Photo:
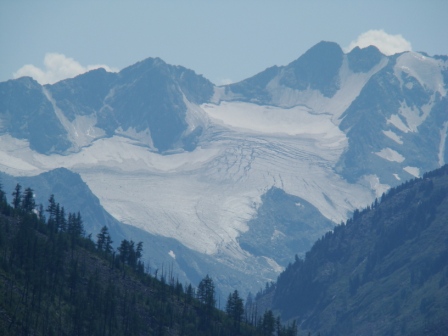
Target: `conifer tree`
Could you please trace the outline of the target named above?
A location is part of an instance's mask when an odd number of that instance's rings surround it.
[[[96,245],[98,250],[101,251],[105,251],[108,241],[110,245],[111,243],[110,237],[107,226],[103,226],[100,231],[101,232],[97,234],[97,241]]]
[[[39,204],[38,211],[38,217],[44,224],[45,222],[45,216],[43,206],[42,204]]]
[[[56,218],[57,208],[54,196],[52,193],[48,201],[49,202],[48,206],[46,210],[47,211],[49,215],[48,222],[47,222],[50,232],[54,232],[56,228],[57,231],[56,220]]]
[[[119,260],[124,264],[126,264],[128,262],[129,258],[130,242],[125,239],[126,240],[122,240],[120,246],[118,247],[119,255]]]
[[[228,299],[226,305],[226,311],[229,317],[233,320],[234,326],[234,327],[238,328],[241,323],[244,312],[244,309],[243,300],[241,299],[237,290],[236,290],[231,294],[229,294]]]
[[[212,278],[210,278],[207,273],[205,278],[201,280],[201,281],[198,286],[197,294],[198,300],[211,310],[212,307],[213,309],[216,305],[215,291],[215,287]]]
[[[22,197],[22,208],[24,211],[29,213],[33,211],[34,210],[36,206],[34,197],[34,193],[32,189],[28,187],[28,188],[25,189],[25,192]]]
[[[112,244],[113,242],[108,232],[105,238],[104,250],[106,253],[107,254],[111,254],[113,251]]]
[[[3,189],[3,186],[1,182],[0,183],[0,203],[4,203],[2,202],[6,201],[6,195]]]
[[[82,218],[80,213],[79,210],[76,216],[73,214],[73,220],[74,222],[72,230],[73,230],[73,234],[78,237],[84,236],[85,232]]]
[[[65,216],[65,210],[63,206],[60,209],[59,221],[59,225],[58,226],[60,231],[62,232],[66,232],[67,230],[67,220]]]
[[[56,204],[54,196],[54,194],[52,194],[48,200],[49,204],[46,210],[49,214],[49,219],[47,220],[51,221],[55,220],[56,212]]]
[[[61,213],[60,204],[58,203],[56,204],[55,217],[55,231],[58,232],[59,232],[61,223]]]
[[[274,333],[275,329],[275,324],[276,324],[274,315],[272,311],[270,310],[269,310],[264,313],[260,326],[263,333],[263,335],[267,335],[271,336]]]
[[[14,209],[19,209],[21,204],[22,196],[21,190],[22,188],[20,184],[18,183],[17,183],[13,193],[12,194],[13,198],[13,202],[12,204]]]

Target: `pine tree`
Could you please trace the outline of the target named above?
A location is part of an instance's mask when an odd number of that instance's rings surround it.
[[[270,336],[274,333],[275,329],[275,318],[273,313],[271,310],[267,310],[264,314],[260,325],[263,335]]]
[[[143,250],[143,242],[139,242],[138,244],[137,242],[136,255],[137,261],[141,259]]]
[[[6,195],[3,189],[3,186],[0,182],[0,212],[4,213],[3,212],[8,208],[7,200],[6,199]]]
[[[105,251],[107,242],[110,238],[107,226],[103,226],[100,231],[101,232],[97,234],[97,241],[96,245],[98,250],[101,251]]]
[[[122,263],[126,263],[127,259],[128,261],[129,247],[129,241],[125,240],[122,240],[120,246],[118,247],[119,255],[119,261],[120,259]]]
[[[194,290],[191,284],[188,284],[188,285],[186,289],[186,303],[191,303],[193,299],[194,295]]]
[[[6,195],[3,189],[3,186],[1,182],[0,183],[0,203],[2,203],[6,201]]]
[[[67,220],[65,216],[65,210],[63,206],[62,206],[60,210],[59,223],[58,227],[61,232],[66,232],[67,230]]]
[[[59,232],[61,223],[61,211],[60,204],[58,203],[56,204],[55,217],[55,231],[58,232]]]
[[[200,328],[204,330],[206,333],[211,334],[210,328],[211,326],[210,324],[216,304],[215,291],[215,287],[212,279],[207,274],[206,277],[201,280],[198,286],[197,291],[197,298],[199,302],[203,305],[202,309],[202,313],[200,315]]]
[[[73,233],[76,237],[80,237],[84,236],[85,232],[82,218],[80,213],[79,210],[76,216],[73,214],[73,225],[72,229]]]
[[[226,311],[228,315],[233,321],[234,326],[238,331],[239,326],[241,323],[244,312],[244,309],[243,300],[241,299],[237,290],[236,290],[231,294],[229,294],[228,299],[226,305]]]
[[[198,286],[197,295],[198,300],[208,308],[210,309],[215,307],[216,305],[215,291],[215,287],[212,279],[207,274],[205,278],[201,280],[201,281]]]
[[[113,242],[108,232],[105,238],[104,249],[104,250],[106,254],[111,254],[113,251],[112,244]]]
[[[53,221],[55,220],[56,212],[56,204],[54,196],[54,194],[52,194],[48,200],[49,204],[46,210],[49,214],[49,221]]]
[[[29,213],[33,211],[34,210],[36,206],[34,197],[34,193],[32,189],[28,187],[28,188],[25,189],[25,192],[22,197],[22,208],[24,211]]]
[[[12,204],[14,209],[18,209],[20,208],[22,196],[21,191],[22,188],[20,184],[18,183],[17,182],[14,192],[12,193],[13,199],[13,200]]]
[[[57,231],[56,221],[57,207],[53,193],[48,200],[49,204],[46,210],[47,211],[49,215],[48,222],[47,222],[50,232],[55,232],[56,229]]]
[[[38,213],[38,217],[41,222],[45,223],[46,220],[44,212],[43,205],[41,204],[39,204]]]

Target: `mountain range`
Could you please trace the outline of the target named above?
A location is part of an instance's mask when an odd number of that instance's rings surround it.
[[[296,255],[303,257],[316,240],[337,224],[348,219],[355,209],[366,207],[390,188],[444,164],[448,157],[448,150],[445,145],[448,127],[448,56],[428,56],[422,52],[406,52],[386,57],[375,46],[344,52],[335,42],[320,42],[287,66],[274,66],[238,83],[218,87],[192,70],[167,64],[159,58],[149,58],[115,73],[99,69],[50,85],[41,85],[31,78],[25,77],[0,83],[0,168],[3,185],[11,187],[18,182],[47,194],[36,195],[37,201],[45,205],[50,194],[83,212],[85,207],[92,214],[85,223],[87,231],[94,236],[105,222],[116,236],[148,241],[144,259],[155,269],[170,265],[179,275],[180,279],[194,283],[208,273],[216,280],[217,287],[225,294],[232,288],[240,288],[243,293],[257,290],[276,277]]]

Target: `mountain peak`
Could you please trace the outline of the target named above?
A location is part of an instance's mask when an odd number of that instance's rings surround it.
[[[6,81],[5,83],[9,83],[9,85],[21,85],[27,88],[28,89],[33,89],[38,88],[41,86],[34,78],[27,76],[22,76],[24,77],[19,77],[19,78]]]
[[[351,50],[347,55],[350,69],[354,72],[363,72],[365,73],[369,71],[376,65],[380,62],[381,58],[384,56],[376,46],[371,45],[365,48],[359,48],[358,46]]]
[[[332,97],[339,88],[338,77],[339,70],[342,64],[343,58],[343,52],[341,48],[337,43],[322,41],[317,44],[296,60],[286,66],[279,84],[298,90],[312,89],[321,91],[324,96],[328,97]]]
[[[160,58],[158,57],[149,57],[145,59],[127,67],[120,71],[120,74],[125,73],[126,73],[133,70],[144,71],[156,68],[161,68],[170,67],[170,65],[168,64]]]
[[[330,41],[326,41],[322,40],[309,49],[305,54],[307,53],[318,52],[320,53],[325,51],[328,52],[342,52],[342,50],[338,43]]]

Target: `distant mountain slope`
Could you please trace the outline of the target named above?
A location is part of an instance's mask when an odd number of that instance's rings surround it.
[[[315,243],[304,260],[297,260],[279,276],[272,299],[272,308],[279,312],[284,320],[297,319],[301,328],[323,335],[443,335],[448,325],[448,164],[440,169],[424,175],[421,179],[413,180],[393,189],[378,202],[363,211],[355,211],[353,219],[348,220],[346,224],[338,226]]]
[[[13,137],[19,139],[27,139],[31,149],[41,153],[54,152],[62,152],[68,149],[71,145],[64,128],[55,114],[51,103],[45,95],[40,84],[31,78],[25,77],[0,83],[0,134],[9,134]]]
[[[126,134],[139,138],[144,145],[161,152],[185,147],[193,151],[195,138],[201,133],[200,125],[189,123],[187,112],[187,103],[199,104],[207,101],[213,95],[213,86],[209,81],[190,70],[179,66],[171,66],[159,59],[148,58],[117,73],[109,73],[102,69],[94,70],[71,79],[64,80],[54,84],[42,86],[30,78],[22,78],[0,83],[0,109],[1,133],[7,133],[19,139],[29,140],[30,147],[40,153],[61,153],[69,150],[76,151],[99,138],[116,134]]]
[[[376,174],[382,182],[391,185],[396,185],[398,180],[419,176],[420,172],[432,170],[445,163],[448,158],[448,153],[445,146],[448,121],[448,100],[446,94],[447,83],[444,79],[448,70],[447,64],[417,53],[410,52],[389,57],[389,64],[373,76],[350,106],[341,116],[340,128],[346,133],[349,140],[347,151],[341,156],[338,167],[345,178],[354,182],[364,175]]]
[[[300,253],[301,255],[310,249],[312,245],[320,236],[324,232],[332,229],[335,224],[323,216],[316,208],[306,201],[298,197],[286,194],[282,189],[276,188],[271,188],[262,196],[261,205],[257,211],[257,215],[248,222],[249,230],[243,233],[238,237],[238,241],[241,247],[245,250],[256,256],[268,256],[273,259],[276,263],[284,267],[292,260],[291,256]]]

